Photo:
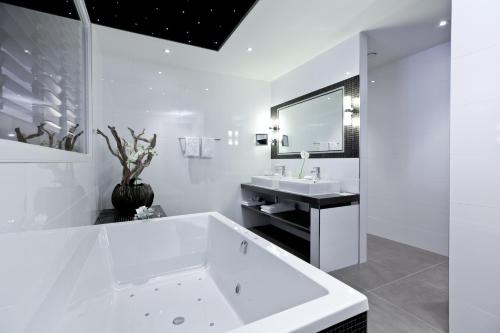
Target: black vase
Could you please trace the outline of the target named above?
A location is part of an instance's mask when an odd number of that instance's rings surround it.
[[[113,205],[121,214],[128,215],[132,215],[136,213],[136,209],[142,206],[151,207],[154,199],[154,192],[149,184],[125,185],[117,184],[114,189],[112,195],[111,200]]]

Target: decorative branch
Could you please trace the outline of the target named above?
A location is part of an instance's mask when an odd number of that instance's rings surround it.
[[[110,140],[108,136],[98,129],[97,133],[105,138],[107,146],[112,155],[118,158],[122,167],[122,178],[121,185],[128,185],[132,183],[136,180],[146,167],[150,165],[153,158],[156,154],[155,148],[157,135],[155,133],[151,139],[147,139],[142,137],[145,133],[145,128],[137,136],[132,128],[128,128],[133,139],[132,147],[125,139],[119,137],[115,127],[109,126],[108,127],[115,141],[117,149],[115,150],[112,148]],[[149,145],[145,147],[138,144],[138,141],[142,141],[148,143]]]
[[[41,124],[37,126],[37,132],[32,134],[26,135],[22,133],[19,127],[15,128],[15,131],[17,139],[19,142],[28,143],[28,140],[38,137],[42,136],[44,133],[44,128],[45,124],[43,123],[41,123]]]
[[[116,127],[108,126],[108,128],[111,132],[111,133],[114,138],[115,139],[118,150],[118,153],[123,161],[127,161],[128,160],[126,152],[122,143],[122,141],[117,132],[115,128]]]
[[[106,141],[108,148],[112,155],[113,155],[119,159],[120,159],[121,162],[121,157],[113,150],[111,146],[109,137],[103,133],[100,129],[97,129],[96,133],[104,137]]]
[[[75,135],[76,130],[79,126],[79,124],[74,125],[76,126],[71,127],[68,131],[68,135],[64,136],[59,142],[58,147],[59,149],[63,149],[67,151],[73,151],[74,148],[77,140],[83,133],[83,131],[81,131],[77,134]]]
[[[54,137],[56,133],[55,132],[51,132],[43,127],[42,126],[42,131],[49,137],[49,141],[48,146],[52,148],[54,147]]]

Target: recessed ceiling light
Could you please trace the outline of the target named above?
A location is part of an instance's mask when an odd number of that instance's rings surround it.
[[[252,52],[253,50],[253,48],[252,47],[248,47],[247,50],[248,52]]]
[[[347,75],[348,75],[352,74],[349,72],[344,73]]]
[[[439,26],[442,27],[446,26],[448,23],[446,20],[443,20],[439,22]]]
[[[373,83],[377,82],[374,80],[369,81],[372,83]]]
[[[26,49],[23,51],[27,54],[31,54],[32,53],[28,50]]]
[[[162,75],[162,71],[158,71],[158,74],[161,75]]]
[[[170,50],[168,49],[164,49],[164,53],[170,53]]]
[[[209,89],[210,88],[205,88],[205,91],[208,91]]]
[[[10,133],[9,132],[8,137],[14,137],[17,136],[13,133]]]

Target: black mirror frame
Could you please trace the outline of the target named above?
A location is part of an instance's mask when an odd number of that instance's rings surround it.
[[[278,110],[282,108],[325,93],[332,90],[344,87],[344,94],[349,95],[354,99],[359,99],[359,75],[328,86],[293,99],[275,106],[271,107],[271,118],[273,123],[277,123],[278,119]],[[310,152],[310,158],[359,158],[359,126],[354,126],[351,122],[351,125],[344,125],[344,152]],[[279,145],[281,141],[278,139],[271,144],[271,159],[300,159],[300,153],[279,154]],[[352,119],[359,118],[359,106],[354,106],[352,113]]]

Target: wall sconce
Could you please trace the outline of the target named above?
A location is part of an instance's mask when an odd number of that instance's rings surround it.
[[[276,145],[278,142],[278,133],[280,128],[279,127],[279,123],[278,119],[274,119],[270,127],[269,126],[269,130],[271,130],[271,143],[272,145]]]
[[[353,101],[352,96],[348,95],[347,95],[343,97],[344,119],[344,126],[351,126],[352,124],[352,119],[353,111],[352,113],[353,107]]]
[[[275,132],[279,131],[279,126],[278,122],[274,122],[269,128],[271,131]]]

